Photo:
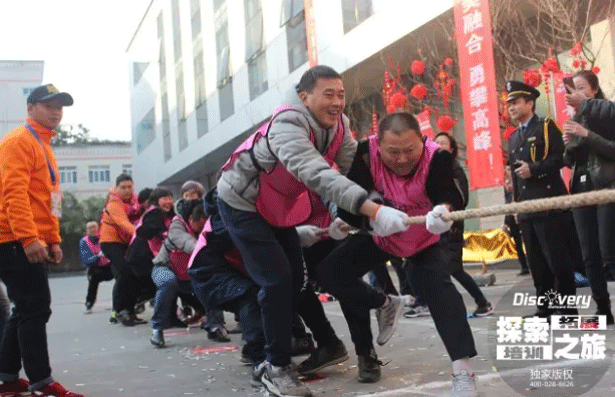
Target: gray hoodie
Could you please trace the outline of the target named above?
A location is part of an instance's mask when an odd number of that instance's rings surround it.
[[[354,214],[358,214],[360,206],[364,203],[368,193],[361,187],[345,177],[352,163],[358,144],[351,135],[348,118],[344,115],[343,120],[345,133],[335,161],[340,171],[331,168],[323,156],[334,137],[337,127],[326,129],[320,126],[294,90],[288,94],[285,103],[297,109],[284,112],[275,117],[268,134],[271,151],[268,147],[266,138],[259,140],[254,146],[254,155],[259,166],[268,171],[275,167],[276,159],[296,178],[316,193],[324,200],[329,201]],[[223,171],[217,184],[218,196],[231,207],[242,211],[256,212],[255,204],[258,192],[258,171],[253,164],[249,152],[244,152],[235,161],[230,169]],[[309,129],[313,130],[315,141],[314,145],[310,140]]]

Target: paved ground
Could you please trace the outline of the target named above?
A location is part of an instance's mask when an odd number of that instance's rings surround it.
[[[193,396],[263,396],[264,392],[249,385],[250,367],[240,364],[238,351],[203,354],[194,353],[193,349],[222,346],[208,342],[204,330],[192,329],[188,332],[175,329],[167,336],[168,348],[155,350],[148,341],[150,330],[148,324],[131,328],[109,324],[111,283],[103,283],[100,288],[99,301],[90,315],[83,315],[83,301],[86,289],[85,275],[51,279],[53,314],[48,326],[49,340],[54,376],[65,385],[90,397],[141,396],[168,397]],[[359,384],[356,380],[356,357],[353,353],[348,361],[323,371],[321,379],[313,379],[308,383],[317,397],[362,396],[450,396],[450,363],[430,317],[415,319],[402,319],[398,330],[388,344],[377,349],[380,358],[388,363],[383,369],[383,379],[378,383],[369,385]],[[495,318],[469,319],[480,355],[473,360],[474,369],[479,378],[479,386],[484,396],[510,397],[519,395],[546,396],[542,392],[527,390],[522,394],[517,393],[502,380],[501,373],[511,375],[510,371],[499,372],[489,354],[490,325],[494,325]],[[530,277],[517,277],[518,267],[503,266],[509,268],[494,268],[498,279],[494,286],[483,288],[484,293],[496,307],[496,315],[505,316],[528,314],[532,309],[522,313],[514,312],[509,304],[498,304],[501,297],[513,288],[531,290]],[[325,309],[336,330],[350,351],[353,351],[346,325],[337,302],[325,303]],[[585,396],[615,396],[615,381],[610,367],[598,385],[589,388]],[[606,333],[609,353],[615,349],[615,336],[611,327]],[[475,306],[466,292],[461,291],[468,307],[472,311]],[[241,345],[240,335],[232,335],[232,347]],[[562,388],[554,396],[574,396]],[[232,316],[227,316],[228,327],[234,327]],[[149,307],[142,317],[149,319],[152,311]],[[615,283],[609,283],[611,294],[615,293]],[[570,365],[582,367],[586,364],[579,361]],[[584,289],[580,293],[589,294],[589,289]]]

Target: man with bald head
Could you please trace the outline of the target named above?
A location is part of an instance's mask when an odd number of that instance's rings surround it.
[[[85,313],[88,314],[92,312],[92,308],[96,300],[98,288],[100,282],[113,280],[113,275],[111,269],[109,260],[104,255],[101,248],[98,222],[91,221],[86,224],[86,235],[79,241],[79,251],[82,262],[87,269],[88,288],[85,305],[86,306]]]

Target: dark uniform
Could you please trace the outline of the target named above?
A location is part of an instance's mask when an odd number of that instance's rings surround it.
[[[527,251],[527,257],[536,290],[536,297],[544,296],[547,291],[554,290],[562,295],[576,295],[576,288],[574,278],[575,263],[574,258],[576,254],[571,248],[569,232],[571,217],[569,211],[554,210],[527,214],[519,214],[518,218]],[[525,180],[512,171],[514,201],[517,202],[569,194],[559,171],[563,166],[563,156],[564,146],[561,129],[553,120],[540,118],[533,114],[526,129],[518,128],[509,139],[509,161],[513,171],[518,160],[527,161],[532,175]],[[539,96],[539,92],[526,84],[514,80],[506,83],[509,100],[522,96],[533,100]],[[539,315],[549,315],[554,311],[548,308],[548,300],[544,299],[544,304],[538,306]],[[571,313],[575,310],[560,310],[566,313]]]

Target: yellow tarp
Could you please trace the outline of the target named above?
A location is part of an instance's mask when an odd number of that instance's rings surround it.
[[[468,263],[473,262],[491,262],[518,258],[514,242],[502,229],[492,229],[494,230],[474,231],[464,232],[464,237],[465,245],[463,249],[463,261]]]

